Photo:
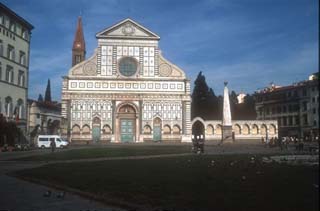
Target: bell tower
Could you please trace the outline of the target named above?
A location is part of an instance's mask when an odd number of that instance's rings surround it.
[[[79,63],[85,60],[85,56],[86,52],[85,47],[85,42],[83,32],[82,23],[82,19],[80,15],[78,18],[78,19],[76,31],[72,49],[72,66],[74,66]]]

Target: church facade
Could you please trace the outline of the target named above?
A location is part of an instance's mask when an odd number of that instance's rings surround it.
[[[89,58],[85,59],[86,50],[82,27],[81,18],[79,18],[72,51],[72,66],[67,75],[63,77],[62,94],[62,116],[65,121],[65,132],[71,141],[76,143],[89,142],[127,142],[166,141],[191,142],[191,125],[190,108],[191,104],[190,83],[183,70],[164,58],[158,46],[160,37],[131,19],[126,19],[96,34],[98,45],[93,55]]]

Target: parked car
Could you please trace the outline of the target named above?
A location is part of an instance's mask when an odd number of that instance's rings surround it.
[[[56,148],[64,148],[68,147],[69,143],[68,141],[63,140],[60,136],[56,135],[39,135],[37,139],[37,147],[40,148],[50,148],[51,146],[51,141],[55,141]]]

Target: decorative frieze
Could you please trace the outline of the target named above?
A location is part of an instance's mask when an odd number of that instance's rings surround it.
[[[80,81],[82,80],[69,80],[70,91],[75,90],[98,91],[128,91],[149,92],[154,91],[159,92],[163,91],[168,92],[185,92],[185,87],[184,82],[170,81],[149,82],[141,81],[117,81],[111,82],[96,80],[89,80],[91,81],[86,80]]]

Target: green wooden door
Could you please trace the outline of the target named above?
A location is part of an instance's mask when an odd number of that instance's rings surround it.
[[[159,125],[155,125],[153,129],[153,140],[156,141],[161,141],[161,126]]]
[[[133,120],[131,119],[121,119],[121,141],[124,142],[132,142],[134,137],[134,129],[133,125],[134,127]]]
[[[101,131],[100,126],[93,126],[92,131],[92,138],[94,142],[98,142],[100,141]]]

